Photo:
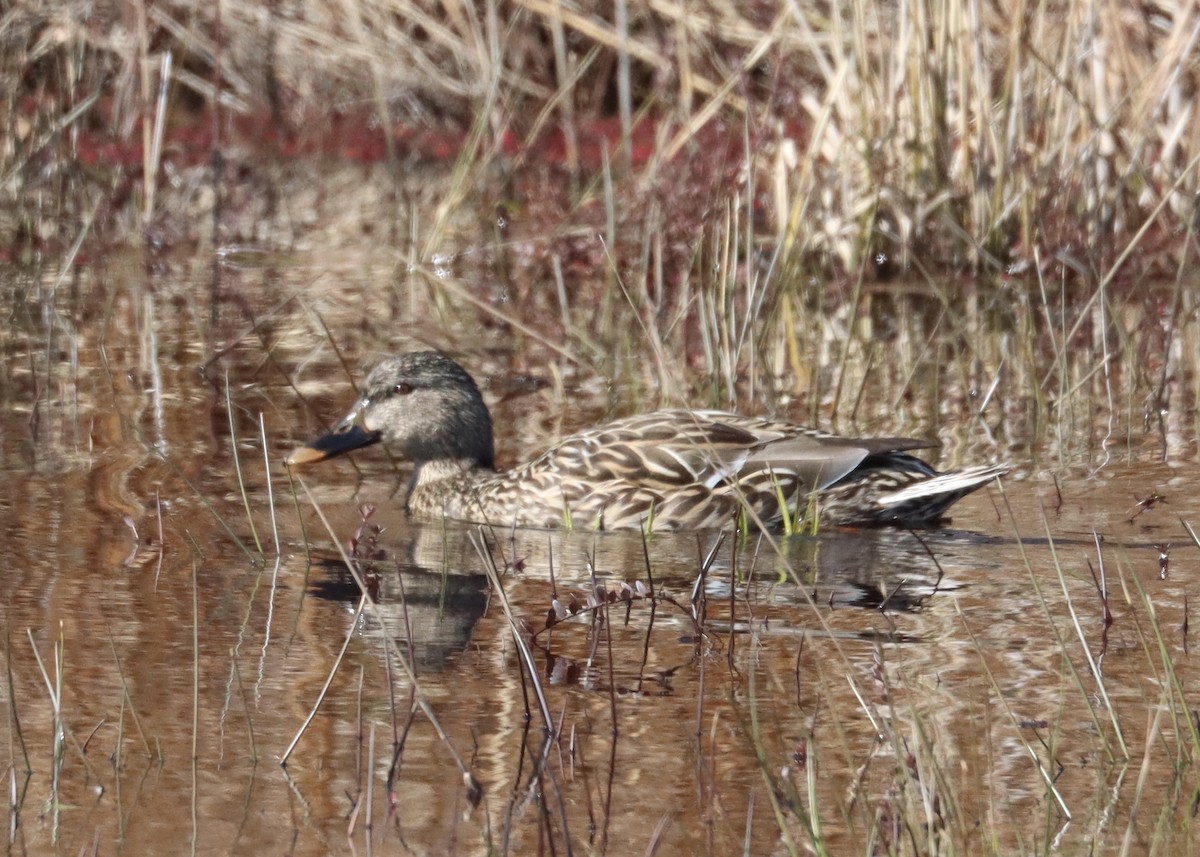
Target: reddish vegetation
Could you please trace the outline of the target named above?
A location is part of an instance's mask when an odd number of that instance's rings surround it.
[[[164,134],[163,152],[181,166],[194,166],[210,161],[215,143],[217,125],[223,126],[220,144],[251,148],[256,154],[285,158],[312,156],[338,158],[355,162],[381,161],[387,157],[387,139],[367,111],[354,114],[332,113],[310,117],[304,124],[303,134],[285,128],[264,108],[253,114],[224,114],[219,120],[207,109],[181,117],[178,113]],[[138,132],[122,138],[113,134],[110,125],[87,129],[76,138],[75,149],[81,162],[102,166],[142,169],[144,157],[142,137]],[[455,157],[465,138],[465,133],[397,126],[392,135],[399,154],[438,159]]]
[[[208,106],[198,110],[174,113],[164,135],[163,152],[180,166],[194,166],[209,162],[215,144],[253,150],[258,155],[283,158],[324,157],[359,163],[383,162],[389,155],[387,137],[371,111],[313,113],[306,114],[299,130],[282,123],[265,107],[251,114],[225,112],[218,118]],[[145,153],[140,129],[122,137],[108,120],[81,129],[71,142],[78,160],[89,165],[141,169]],[[458,157],[467,141],[468,131],[460,128],[437,128],[395,122],[390,139],[397,157],[448,160]],[[591,170],[602,168],[606,153],[610,162],[615,161],[621,141],[621,127],[617,118],[600,116],[579,121],[575,130],[579,166]],[[512,130],[505,131],[501,144],[502,153],[552,166],[569,166],[567,134],[560,127],[549,127],[533,141],[520,139]],[[659,122],[651,118],[634,124],[631,136],[632,165],[643,165],[652,158],[659,143]],[[29,117],[46,108],[37,98],[26,98],[22,106]],[[720,141],[702,130],[698,139],[706,154]],[[734,146],[724,145],[726,158]],[[108,114],[110,106],[95,108]],[[222,137],[216,141],[218,126]]]
[[[479,200],[480,210],[505,210],[509,239],[539,237],[516,262],[548,275],[550,257],[558,258],[568,280],[577,275],[596,282],[595,272],[607,268],[606,250],[598,241],[564,237],[548,242],[540,239],[583,226],[602,231],[606,217],[603,197],[593,193],[578,198],[572,191],[585,175],[594,175],[607,163],[613,164],[619,228],[643,221],[648,201],[655,200],[666,214],[662,226],[663,250],[672,257],[666,270],[686,269],[705,218],[712,215],[711,207],[745,166],[743,131],[716,119],[697,131],[671,163],[657,165],[650,182],[644,169],[662,143],[676,131],[654,118],[643,118],[633,126],[630,143],[631,170],[621,169],[621,125],[615,117],[601,115],[579,118],[569,141],[566,130],[549,122],[535,139],[526,139],[513,129],[504,130],[499,149],[509,163],[509,184],[498,183],[493,200]],[[227,204],[236,207],[256,195],[257,163],[312,158],[356,164],[381,163],[391,156],[403,161],[452,162],[469,142],[469,130],[449,121],[441,127],[394,123],[389,139],[371,111],[307,113],[303,121],[280,122],[266,105],[250,114],[224,110],[217,116],[206,101],[178,105],[170,112],[162,144],[162,162],[176,173],[223,162]],[[113,118],[118,111],[108,97],[92,106],[86,118],[55,138],[34,157],[47,165],[80,164],[105,186],[104,202],[89,240],[97,240],[110,231],[104,225],[119,217],[133,200],[144,177],[144,136],[141,124],[126,122],[124,133]],[[162,195],[150,243],[166,248],[187,240],[194,230],[196,211],[175,211]],[[15,244],[0,248],[0,258],[10,259],[29,246],[41,252],[62,252],[72,239],[68,234],[51,241],[43,235],[18,234]],[[57,96],[46,92],[24,99],[22,108],[32,127],[49,114],[67,112]],[[230,221],[221,240],[247,241],[239,227]],[[160,193],[170,193],[161,177]],[[235,192],[240,185],[247,185],[248,193]]]

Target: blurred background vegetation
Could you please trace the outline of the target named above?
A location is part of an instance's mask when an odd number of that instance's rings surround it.
[[[1196,50],[1200,13],[1189,3],[1050,2],[1005,4],[978,0],[854,0],[849,3],[622,0],[618,2],[346,0],[342,2],[56,2],[15,0],[0,16],[0,116],[5,132],[0,157],[0,253],[13,262],[71,247],[85,223],[92,237],[144,234],[155,247],[203,239],[225,244],[257,237],[233,216],[237,194],[271,195],[254,176],[252,153],[383,162],[402,172],[427,159],[455,159],[465,195],[483,180],[495,202],[545,223],[602,195],[615,210],[596,217],[639,222],[635,235],[658,234],[669,263],[692,258],[702,223],[728,205],[730,190],[755,213],[755,236],[787,270],[889,277],[897,271],[1010,275],[1054,270],[1056,280],[1108,281],[1174,272],[1183,260],[1197,183]],[[199,223],[216,208],[215,235]]]

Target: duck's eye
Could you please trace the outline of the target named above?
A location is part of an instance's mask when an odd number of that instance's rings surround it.
[[[405,396],[411,393],[414,389],[412,385],[407,383],[402,382],[397,384],[396,383],[394,390],[396,394]]]

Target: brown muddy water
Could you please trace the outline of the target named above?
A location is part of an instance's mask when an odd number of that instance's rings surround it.
[[[494,258],[439,279],[413,279],[386,241],[366,240],[322,252],[240,252],[161,260],[148,270],[140,253],[4,273],[0,567],[4,572],[4,710],[9,850],[16,853],[1195,853],[1198,550],[1188,528],[1200,523],[1199,468],[1192,363],[1180,362],[1169,407],[1146,418],[1147,379],[1157,365],[1127,342],[1100,373],[1079,371],[1086,397],[1046,418],[1031,405],[1046,378],[1000,368],[1013,341],[984,341],[939,374],[926,345],[947,333],[924,312],[897,312],[883,349],[811,354],[815,393],[750,391],[738,403],[840,430],[927,435],[943,442],[932,454],[942,467],[994,459],[1013,461],[1004,483],[964,500],[944,528],[920,532],[842,530],[802,536],[483,533],[477,527],[407,521],[396,498],[400,474],[381,449],[304,470],[302,487],[280,465],[284,452],[341,414],[367,367],[389,349],[434,346],[453,350],[481,381],[495,412],[501,461],[514,464],[559,435],[608,415],[654,406],[661,396],[650,347],[609,346],[580,306],[577,339],[541,337],[519,324],[525,299],[484,282]],[[542,630],[555,597],[584,603],[594,584],[613,591],[650,580],[671,601],[634,598]],[[360,542],[361,567],[376,605],[360,610],[360,592],[335,547],[362,525],[362,504],[376,507]],[[580,342],[586,330],[606,360],[573,361],[544,342]],[[710,406],[709,378],[668,395]],[[505,603],[525,636],[537,674],[525,671]],[[1142,329],[1143,307],[1110,306],[1128,331]],[[1163,352],[1197,346],[1194,317]],[[501,571],[502,598],[484,570],[494,561]],[[1003,380],[969,394],[970,376]]]

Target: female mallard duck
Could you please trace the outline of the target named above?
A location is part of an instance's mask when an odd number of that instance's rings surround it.
[[[289,466],[318,460],[381,441],[392,444],[416,465],[407,492],[407,508],[415,515],[530,527],[576,526],[603,529],[651,528],[661,530],[720,528],[731,524],[742,511],[758,526],[777,526],[786,516],[815,509],[822,524],[925,524],[940,519],[952,504],[1007,471],[1004,466],[982,466],[941,474],[905,451],[931,446],[923,441],[907,439],[847,439],[787,423],[714,411],[666,410],[624,419],[568,437],[532,461],[507,472],[495,472],[491,417],[474,381],[461,366],[441,353],[429,351],[404,354],[384,360],[368,376],[363,394],[348,416],[329,433],[294,451],[285,461]]]

